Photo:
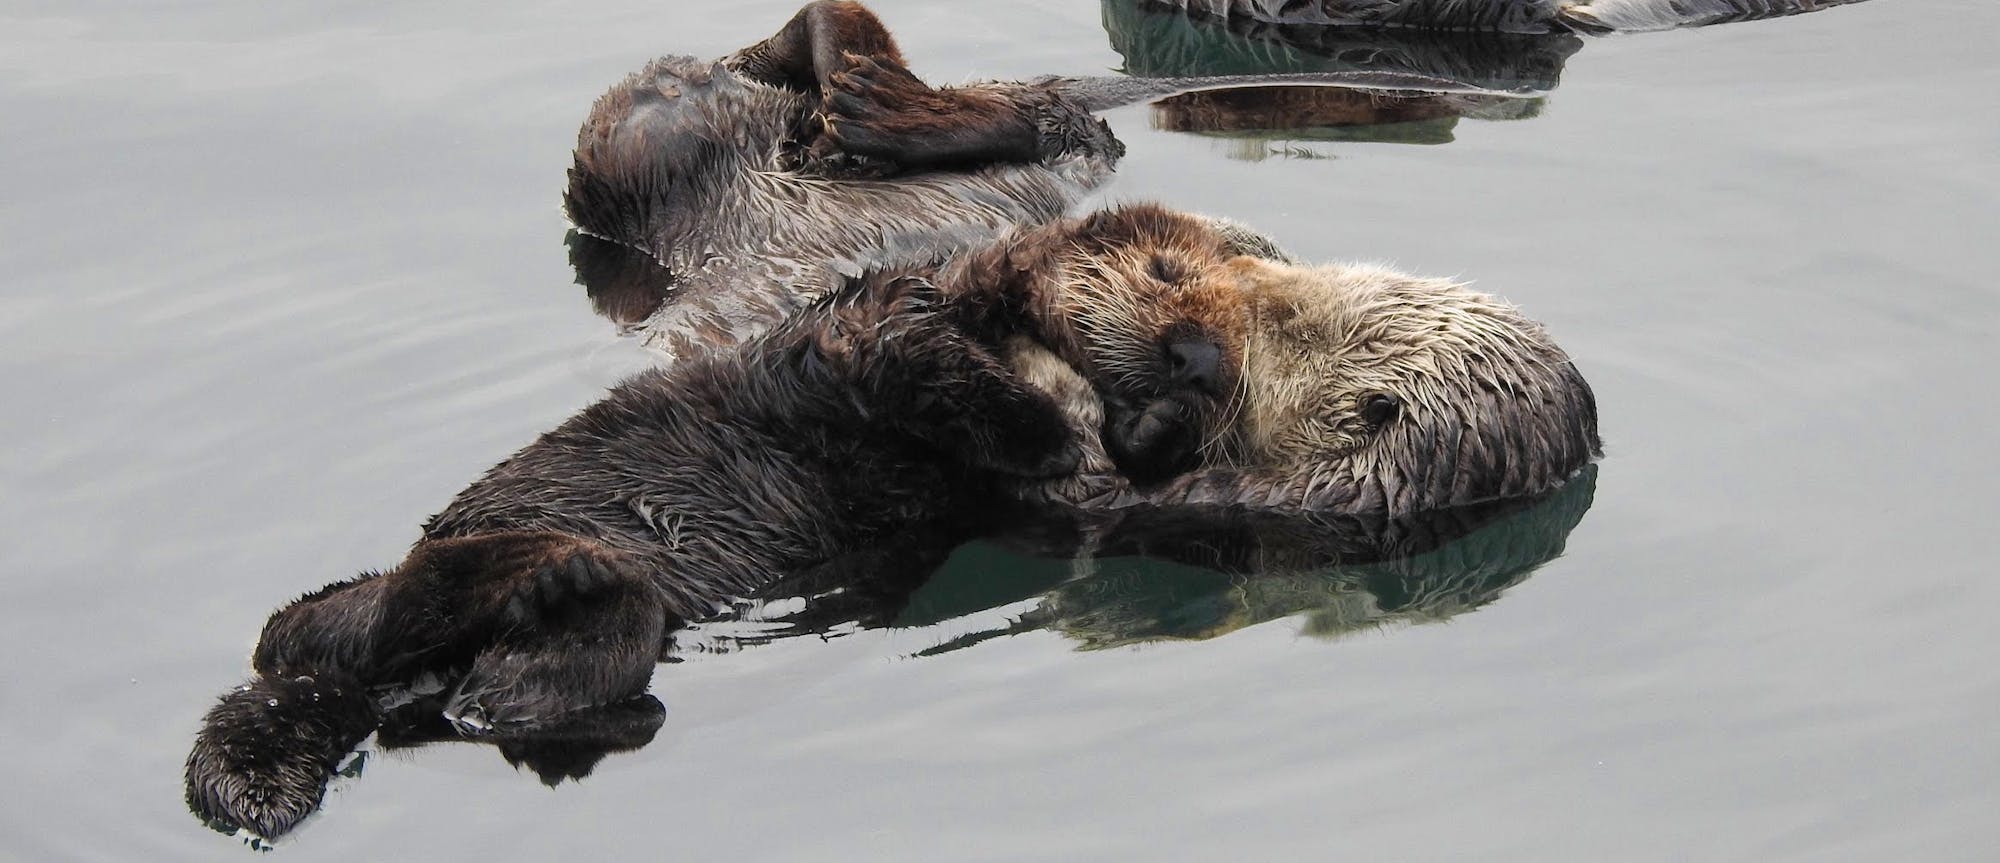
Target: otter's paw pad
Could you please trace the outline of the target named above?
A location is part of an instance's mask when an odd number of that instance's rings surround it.
[[[551,614],[558,613],[607,589],[619,581],[620,576],[613,566],[591,552],[577,552],[562,560],[542,566],[528,575],[507,601],[505,614],[509,624],[527,624]]]

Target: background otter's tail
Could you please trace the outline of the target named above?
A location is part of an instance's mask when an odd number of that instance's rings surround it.
[[[1798,14],[1861,1],[1857,0],[1582,0],[1560,4],[1557,21],[1568,29],[1585,32],[1661,30]]]
[[[243,828],[269,840],[285,833],[318,808],[327,783],[348,753],[376,728],[381,718],[375,701],[358,681],[325,674],[290,677],[262,675],[227,693],[207,714],[185,766],[186,800],[191,810],[214,830],[231,833]]]
[[[1198,91],[1253,86],[1323,86],[1353,89],[1429,93],[1524,95],[1535,91],[1527,89],[1502,91],[1479,87],[1443,78],[1399,72],[1337,71],[1238,75],[1174,77],[1085,76],[1042,79],[1040,83],[1057,89],[1085,110],[1097,112],[1159,98]]]
[[[1532,34],[1566,31],[1658,30],[1805,13],[1861,0],[1320,0],[1311,3],[1294,0],[1141,0],[1146,3],[1179,8],[1199,16],[1221,19],[1245,19],[1273,24],[1391,28],[1405,30],[1469,31]]]

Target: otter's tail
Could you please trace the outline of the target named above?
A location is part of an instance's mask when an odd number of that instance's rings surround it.
[[[340,675],[287,677],[262,675],[222,696],[218,704],[208,712],[185,766],[186,800],[192,812],[213,828],[223,832],[247,830],[269,840],[285,833],[318,808],[326,786],[347,754],[376,728],[382,718],[375,701],[358,681]]]
[[[1080,106],[1093,113],[1146,101],[1195,91],[1254,86],[1324,86],[1368,90],[1521,96],[1539,92],[1531,89],[1496,90],[1472,86],[1458,81],[1409,73],[1348,71],[1332,72],[1147,78],[1118,76],[1063,77],[1044,79],[1041,83],[1052,86]]]

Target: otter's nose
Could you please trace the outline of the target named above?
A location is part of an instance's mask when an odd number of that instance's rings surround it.
[[[1193,388],[1212,393],[1216,392],[1220,380],[1221,350],[1212,342],[1201,339],[1182,339],[1168,345],[1167,350],[1171,381],[1178,386]]]

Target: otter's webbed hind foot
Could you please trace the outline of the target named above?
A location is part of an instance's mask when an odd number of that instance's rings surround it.
[[[190,810],[207,825],[222,832],[246,830],[270,840],[289,831],[318,808],[329,780],[349,753],[376,728],[379,717],[373,697],[359,683],[326,674],[315,676],[261,676],[224,695],[208,714],[185,765],[185,796]]]
[[[667,612],[659,595],[646,580],[609,555],[586,547],[519,575],[502,607],[502,625],[496,638],[476,656],[468,672],[446,699],[442,714],[464,734],[484,734],[499,728],[531,726],[558,720],[573,711],[624,701],[645,691],[663,639]]]

